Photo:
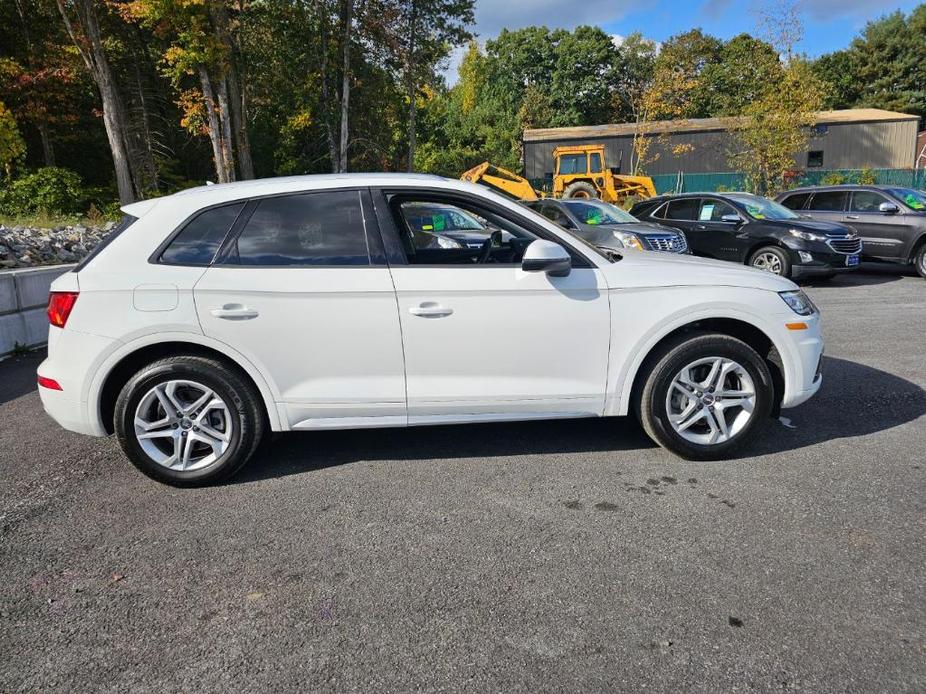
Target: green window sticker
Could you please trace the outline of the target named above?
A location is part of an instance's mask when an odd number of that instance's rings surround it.
[[[908,194],[905,199],[905,203],[912,209],[917,210],[923,210],[926,206],[912,194]]]
[[[443,215],[432,215],[432,227],[434,231],[441,231],[445,230],[446,226],[446,221]]]

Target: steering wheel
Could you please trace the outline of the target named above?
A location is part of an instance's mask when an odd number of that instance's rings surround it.
[[[493,248],[501,246],[502,238],[502,233],[500,229],[492,232],[490,236],[485,240],[480,249],[479,255],[476,261],[477,264],[485,264],[489,262]]]

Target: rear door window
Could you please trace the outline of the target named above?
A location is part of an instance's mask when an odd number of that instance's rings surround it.
[[[809,205],[808,209],[814,211],[845,211],[848,195],[848,191],[823,191],[814,193]]]
[[[667,209],[664,215],[664,219],[684,221],[692,221],[697,219],[701,203],[701,198],[685,198],[683,199],[673,200],[668,203]]]
[[[812,193],[796,193],[785,197],[780,203],[791,210],[798,210],[803,209],[806,203],[810,197]]]
[[[205,210],[189,221],[173,238],[163,252],[160,259],[162,263],[175,265],[204,266],[210,265],[230,229],[237,219],[245,205],[243,201],[238,203]]]
[[[258,201],[257,206],[236,240],[230,262],[254,266],[308,266],[371,265],[360,191],[325,191],[266,198]]]

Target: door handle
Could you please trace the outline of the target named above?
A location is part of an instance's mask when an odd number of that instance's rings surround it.
[[[859,215],[847,215],[847,219],[856,220],[860,219]]]
[[[453,309],[441,306],[435,302],[424,302],[418,306],[409,308],[409,311],[412,315],[429,318],[433,318],[449,316],[453,313]]]
[[[699,224],[695,226],[697,227],[696,228],[700,230],[705,230],[707,227],[705,225]]]
[[[260,315],[258,311],[239,304],[226,304],[219,308],[211,310],[211,314],[218,318],[229,320],[245,320],[254,318]]]

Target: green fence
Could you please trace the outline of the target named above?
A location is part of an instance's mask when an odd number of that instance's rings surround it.
[[[842,170],[817,170],[805,172],[792,182],[794,187],[808,185],[871,182],[884,185],[893,185],[918,189],[926,189],[926,169],[877,169],[855,170]],[[657,193],[688,192],[706,192],[743,190],[747,188],[745,174],[736,172],[724,173],[695,173],[665,174],[652,176]]]

